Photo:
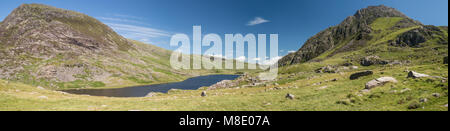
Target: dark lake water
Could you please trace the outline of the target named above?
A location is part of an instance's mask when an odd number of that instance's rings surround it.
[[[114,89],[81,89],[63,90],[63,92],[74,94],[87,95],[96,96],[119,97],[145,97],[148,93],[152,92],[156,92],[167,93],[170,89],[191,90],[196,90],[202,87],[206,86],[210,86],[219,82],[223,80],[233,80],[239,77],[239,75],[209,75],[207,76],[202,76],[190,78],[184,81],[171,83],[140,86],[120,88]]]

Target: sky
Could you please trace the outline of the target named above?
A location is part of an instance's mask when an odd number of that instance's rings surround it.
[[[353,15],[357,10],[372,5],[384,5],[396,8],[408,16],[425,24],[430,25],[448,25],[448,0],[1,0],[0,5],[0,20],[2,20],[15,8],[24,3],[38,3],[75,11],[83,13],[98,19],[114,29],[118,33],[127,38],[136,40],[151,44],[171,50],[178,48],[176,47],[170,47],[169,44],[171,36],[178,33],[182,33],[190,35],[192,40],[193,25],[202,26],[202,34],[214,33],[218,34],[224,39],[224,34],[233,34],[240,33],[245,35],[249,33],[258,34],[278,34],[279,46],[279,55],[282,56],[299,49],[307,39],[324,29],[331,26],[337,25],[347,17]]]

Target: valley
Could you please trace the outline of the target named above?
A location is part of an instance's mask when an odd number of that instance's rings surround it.
[[[62,111],[80,110],[97,111],[273,111],[448,111],[448,26],[425,25],[407,16],[393,8],[385,6],[372,6],[359,10],[352,16],[347,17],[343,22],[324,30],[307,40],[302,48],[283,57],[278,63],[278,77],[274,80],[260,80],[258,74],[264,70],[176,70],[171,68],[169,62],[171,51],[148,44],[124,38],[105,25],[91,17],[75,12],[38,4],[27,4],[19,7],[0,24],[0,110],[32,110],[43,111],[47,110]],[[169,90],[165,93],[152,93],[143,97],[134,97],[126,98],[69,94],[58,90],[65,89],[106,89],[158,84],[182,81],[192,77],[218,74],[229,74],[240,75],[238,79],[222,81],[214,85],[193,90]],[[236,64],[236,60],[229,60]]]

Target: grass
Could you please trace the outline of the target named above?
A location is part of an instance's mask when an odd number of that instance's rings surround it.
[[[312,74],[317,77],[310,79],[305,79],[305,75],[299,75],[293,78],[295,80],[285,83],[280,83],[280,87],[285,87],[284,89],[276,90],[271,90],[274,86],[233,89],[229,89],[207,90],[208,97],[201,97],[200,95],[203,89],[190,91],[185,90],[172,91],[167,94],[158,93],[156,96],[147,98],[114,98],[63,94],[54,91],[38,89],[35,87],[18,83],[9,83],[7,86],[5,81],[0,80],[0,110],[166,110],[170,111],[179,110],[191,110],[195,111],[212,110],[222,111],[227,110],[254,111],[264,110],[279,111],[283,110],[292,111],[320,111],[343,110],[354,110],[359,111],[368,110],[399,111],[411,110],[407,107],[414,102],[419,102],[419,98],[428,98],[430,102],[424,103],[419,103],[420,108],[415,110],[436,110],[449,111],[443,105],[448,104],[448,83],[442,83],[438,80],[428,79],[412,79],[406,78],[407,74],[406,69],[437,76],[448,77],[448,70],[447,65],[420,65],[416,66],[389,66],[376,68],[373,76],[367,76],[358,80],[352,81],[348,79],[350,74],[361,70],[365,70],[370,67],[334,74]],[[390,83],[372,90],[368,93],[358,96],[360,90],[364,89],[365,82],[383,76],[393,76],[400,82],[396,83]],[[283,97],[288,93],[295,94],[295,100],[288,100]],[[433,97],[431,93],[441,93],[441,98]],[[338,77],[338,82],[324,82],[326,80],[330,80]],[[399,92],[408,87],[410,91],[401,93]],[[323,82],[323,84],[313,86],[312,83]],[[38,98],[45,95],[48,99]],[[323,86],[329,86],[325,89],[319,89]],[[299,87],[297,88],[285,88],[287,87]]]

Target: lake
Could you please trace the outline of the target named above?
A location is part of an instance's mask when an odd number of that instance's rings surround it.
[[[201,76],[190,78],[184,81],[180,82],[167,83],[163,84],[158,84],[141,86],[127,87],[123,88],[107,89],[79,89],[63,90],[61,91],[73,94],[86,95],[96,96],[119,97],[145,97],[148,93],[152,92],[156,92],[167,93],[170,89],[191,90],[196,90],[201,87],[210,86],[215,84],[223,80],[233,80],[239,77],[241,75],[210,75],[206,76]]]

